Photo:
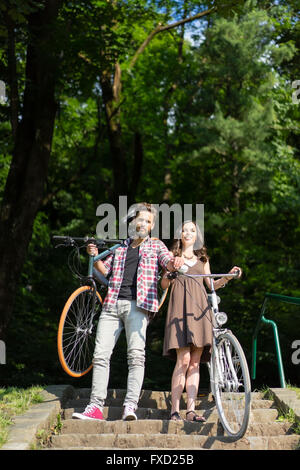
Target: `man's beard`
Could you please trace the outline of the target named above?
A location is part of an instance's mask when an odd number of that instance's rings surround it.
[[[130,238],[135,239],[142,238],[146,238],[149,234],[149,233],[146,229],[141,231],[138,231],[136,226],[133,224],[129,224],[128,230],[128,234]]]

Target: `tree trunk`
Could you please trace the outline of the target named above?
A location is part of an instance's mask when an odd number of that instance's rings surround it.
[[[9,88],[10,110],[10,117],[12,132],[13,139],[16,139],[16,134],[18,122],[19,106],[18,86],[17,75],[16,53],[15,48],[15,38],[14,23],[7,12],[4,13],[6,23],[8,38],[8,76]]]
[[[10,169],[5,188],[0,215],[0,339],[5,338],[5,332],[13,310],[15,297],[22,268],[25,261],[29,243],[31,239],[34,220],[42,200],[48,169],[56,110],[54,94],[58,58],[54,47],[55,41],[53,23],[56,19],[61,0],[47,0],[43,9],[30,15],[28,19],[28,25],[29,37],[27,50],[26,73],[26,82],[24,94],[22,118],[16,129],[15,145]]]
[[[142,137],[138,130],[134,135],[134,157],[132,173],[130,178],[130,182],[129,197],[128,206],[132,205],[136,200],[136,196],[141,178],[142,173],[143,159],[144,158],[143,147]]]
[[[128,195],[128,182],[126,156],[123,148],[122,137],[122,133],[120,121],[120,102],[121,80],[121,72],[119,64],[116,62],[113,82],[112,84],[110,71],[104,71],[101,76],[100,80],[102,93],[105,109],[107,127],[111,153],[113,173],[113,203],[117,205],[119,195]]]

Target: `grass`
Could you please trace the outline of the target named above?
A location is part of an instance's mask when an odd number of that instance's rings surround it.
[[[49,429],[42,429],[37,432],[36,437],[36,441],[35,443],[31,445],[31,450],[44,449],[50,447],[51,437],[54,435],[60,434],[63,425],[62,420],[61,414],[59,412],[56,417],[56,422],[55,422],[51,425]]]
[[[19,389],[15,387],[0,388],[0,449],[8,439],[9,428],[13,423],[14,417],[25,412],[32,405],[36,403],[41,403],[43,400],[41,393],[43,388],[38,386],[34,386],[27,389]]]
[[[289,384],[287,384],[287,388],[289,388],[291,390],[295,391],[297,395],[298,396],[296,397],[300,399],[300,388]]]
[[[262,388],[257,391],[259,391],[263,394],[265,399],[267,399],[270,397],[272,397],[272,394],[268,386],[262,386]],[[298,398],[300,399],[300,388],[291,384],[287,383],[286,386],[287,389],[291,390],[296,392]]]
[[[288,421],[291,425],[291,431],[292,433],[300,435],[300,424],[296,417],[295,412],[291,409],[287,410],[283,410],[279,408],[278,411],[279,415],[277,419],[277,421],[281,422]]]
[[[279,408],[278,407],[278,412],[279,414],[277,420],[278,421],[287,421],[292,424],[291,429],[291,431],[296,434],[300,435],[300,423],[296,416],[294,411],[290,408],[287,410]],[[269,388],[270,387],[265,386],[261,390],[265,399],[272,399],[272,394]],[[288,389],[296,392],[298,398],[300,399],[300,388],[287,383],[286,388]]]

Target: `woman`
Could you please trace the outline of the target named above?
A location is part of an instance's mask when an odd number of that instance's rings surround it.
[[[161,282],[163,290],[172,284],[165,328],[163,355],[175,359],[176,363],[172,377],[171,390],[172,399],[171,420],[181,420],[179,413],[181,396],[185,386],[187,394],[187,408],[186,417],[187,421],[204,422],[205,418],[196,414],[195,409],[195,401],[198,393],[199,381],[199,362],[209,362],[211,353],[212,337],[212,314],[208,302],[207,293],[203,283],[203,278],[210,289],[210,279],[201,277],[190,277],[179,274],[175,279],[169,279],[169,273],[165,272]],[[186,221],[180,229],[180,233],[171,250],[175,256],[182,256],[187,270],[186,274],[210,274],[209,258],[203,245],[203,239],[199,228],[193,221]],[[214,288],[217,289],[226,285],[231,278],[223,277],[214,281]],[[239,271],[239,278],[241,275],[241,268],[234,266],[229,273]]]

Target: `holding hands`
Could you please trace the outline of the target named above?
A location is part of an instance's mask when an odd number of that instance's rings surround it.
[[[178,257],[174,257],[173,261],[172,259],[173,267],[173,271],[176,271],[181,268],[185,261],[183,257],[176,256]]]

